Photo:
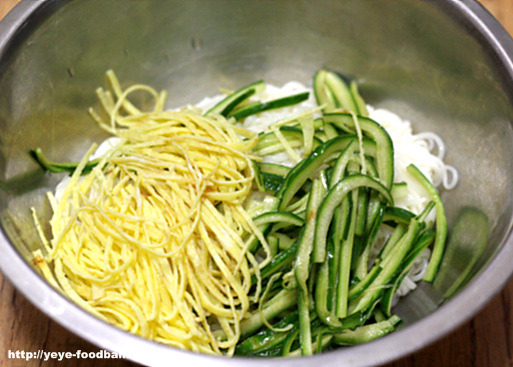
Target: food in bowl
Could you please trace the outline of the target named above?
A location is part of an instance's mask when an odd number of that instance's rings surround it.
[[[409,292],[420,279],[433,282],[444,252],[447,227],[443,205],[435,187],[453,188],[457,181],[457,171],[442,161],[445,148],[441,139],[431,132],[413,136],[410,124],[392,113],[367,106],[353,81],[349,85],[336,73],[320,69],[313,78],[313,92],[295,81],[279,89],[260,81],[229,93],[172,111],[164,110],[166,93],[138,84],[123,90],[113,72],[107,74],[111,90],[96,90],[104,111],[89,110],[99,126],[114,136],[98,146],[92,146],[79,163],[56,163],[48,160],[38,148],[32,152],[40,164],[52,172],[71,172],[48,197],[52,207],[51,236],[48,240],[35,212],[34,217],[45,250],[33,253],[39,268],[48,281],[76,303],[98,317],[127,331],[179,348],[224,355],[285,356],[310,355],[332,347],[367,342],[395,330],[402,320],[391,311],[397,298]],[[129,100],[130,95],[143,92],[153,98],[153,106],[148,112]]]

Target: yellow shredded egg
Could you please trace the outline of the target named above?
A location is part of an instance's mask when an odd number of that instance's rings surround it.
[[[83,158],[59,197],[47,194],[53,210],[51,221],[51,239],[46,239],[34,213],[34,217],[46,251],[34,253],[35,262],[49,282],[82,307],[98,317],[125,330],[162,343],[199,352],[232,355],[240,335],[240,323],[254,300],[247,299],[253,276],[259,277],[259,269],[267,264],[270,257],[266,242],[243,205],[252,190],[254,175],[251,152],[256,143],[256,134],[233,125],[222,116],[204,117],[199,110],[188,108],[177,111],[163,110],[166,95],[143,85],[134,85],[123,91],[114,74],[110,70],[107,74],[111,91],[97,89],[104,112],[89,111],[101,127],[119,138],[119,142],[101,157],[100,163],[87,173],[83,170],[97,146],[92,147]],[[131,93],[143,91],[156,100],[151,111],[142,111],[127,99]],[[256,235],[267,250],[267,258],[259,261],[247,250]]]

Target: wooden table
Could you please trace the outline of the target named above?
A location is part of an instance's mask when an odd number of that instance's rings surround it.
[[[511,280],[502,292],[497,296],[474,318],[446,337],[418,352],[388,365],[386,367],[437,367],[453,366],[500,367],[513,366],[513,280]],[[75,366],[135,366],[135,364],[120,360],[81,360],[75,359],[59,363],[55,360],[42,363],[36,359],[28,362],[8,358],[8,351],[24,350],[29,351],[42,349],[48,352],[85,351],[99,351],[92,345],[66,330],[43,314],[14,289],[10,282],[0,274],[0,366],[66,366],[70,365]],[[480,0],[501,23],[513,36],[513,0]],[[16,3],[20,0],[0,0],[0,20]]]

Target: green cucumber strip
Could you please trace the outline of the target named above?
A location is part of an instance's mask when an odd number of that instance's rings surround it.
[[[294,196],[309,178],[314,176],[318,169],[332,159],[341,151],[344,150],[349,143],[354,141],[358,142],[357,136],[340,136],[316,147],[312,153],[291,169],[277,195],[280,199],[279,210],[283,210],[287,207]],[[367,154],[375,154],[375,150],[374,143],[364,138],[364,148]]]
[[[252,217],[268,212],[277,211],[278,198],[271,196],[267,196],[265,201],[254,200],[250,199],[248,200],[247,207],[248,213],[250,213]]]
[[[300,333],[299,327],[295,326],[289,334],[288,338],[284,342],[282,345],[282,356],[288,356],[286,357],[294,356],[298,356],[302,355],[302,349],[300,340],[298,337]],[[313,321],[312,321],[313,337],[317,336],[321,332],[323,331],[322,325],[318,318],[315,317],[315,313],[312,313],[311,317]],[[311,344],[317,348],[315,343]]]
[[[367,187],[377,191],[381,194],[386,201],[393,205],[393,200],[388,190],[382,184],[368,176],[359,174],[355,174],[347,177],[341,180],[329,190],[320,207],[318,213],[318,224],[315,233],[313,259],[314,262],[323,262],[326,254],[326,240],[328,232],[333,216],[335,209],[349,192],[360,187]]]
[[[309,277],[310,265],[310,258],[313,247],[313,239],[315,230],[317,213],[320,204],[325,194],[325,190],[320,180],[314,180],[309,196],[307,207],[305,225],[299,243],[294,266],[295,275],[299,286],[306,294],[307,292],[307,288],[306,283]]]
[[[350,301],[358,297],[362,292],[368,288],[371,283],[372,283],[382,270],[381,266],[376,265],[369,271],[365,278],[353,286],[349,288],[348,296],[348,300]]]
[[[327,72],[324,80],[325,84],[332,94],[337,108],[358,113],[358,110],[350,91],[349,88],[345,82],[338,74],[331,72]]]
[[[304,117],[298,119],[301,129],[303,133],[303,141],[304,145],[303,146],[304,154],[306,155],[310,154],[314,147],[313,143],[315,135],[314,121],[311,116],[308,118]]]
[[[384,212],[384,206],[379,206],[379,210],[377,215],[375,216],[372,224],[370,228],[362,238],[362,244],[363,250],[355,264],[354,275],[355,276],[362,279],[367,276],[367,272],[368,260],[371,248],[382,224]]]
[[[298,216],[302,219],[304,220],[306,217],[306,208],[305,206],[304,210],[296,211],[292,211],[292,213],[297,215]]]
[[[314,77],[314,94],[319,105],[325,105],[323,112],[330,112],[339,108],[354,112],[358,112],[350,91],[347,85],[341,77],[334,73],[326,70],[319,70]]]
[[[414,248],[402,263],[402,268],[399,273],[384,293],[383,297],[380,303],[381,309],[386,316],[389,317],[391,316],[392,303],[393,297],[398,288],[410,270],[414,262],[418,255],[428,247],[435,237],[435,232],[432,230],[428,230],[420,236],[415,245]]]
[[[316,131],[314,136],[324,143],[332,139],[329,139],[324,131]]]
[[[257,155],[262,157],[272,155],[286,151],[284,145],[278,140],[263,148],[255,149],[252,151]],[[302,146],[302,141],[295,139],[286,139],[289,145],[293,149],[300,149]]]
[[[278,139],[273,131],[268,132],[259,134],[258,138],[258,142],[253,151],[258,152],[264,149],[277,144],[281,144],[280,140]],[[303,135],[301,130],[299,129],[284,126],[280,127],[280,131],[284,137],[290,144],[294,143],[298,143],[303,144]]]
[[[307,203],[308,195],[305,195],[290,205],[285,209],[285,211],[290,212],[292,212],[299,216],[298,213],[301,212],[306,212],[306,207]]]
[[[323,128],[324,133],[325,133],[328,140],[331,139],[335,138],[340,135],[333,125],[331,124],[325,124]]]
[[[312,334],[315,338],[316,341],[312,344],[312,348],[318,353],[322,352],[325,349],[330,346],[333,336],[338,333],[351,330],[356,328],[361,325],[366,321],[367,317],[359,312],[341,320],[343,326],[335,328],[329,326],[312,324],[313,329]],[[295,350],[288,353],[287,356],[300,356],[301,352],[300,348]]]
[[[284,136],[289,135],[291,135],[297,137],[297,138],[302,140],[302,130],[299,128],[287,126],[283,126],[279,127],[280,130]],[[265,143],[269,141],[274,141],[277,139],[274,132],[272,131],[266,131],[268,132],[263,132],[259,133],[258,137],[259,139],[259,143],[261,146],[265,146]]]
[[[330,344],[333,337],[331,334],[325,334],[325,327],[316,319],[312,324],[312,337],[315,338],[315,342],[312,343],[312,349],[315,350],[315,353],[318,353],[327,348]],[[302,352],[302,346],[299,340],[299,345],[293,350],[289,350],[292,348],[288,348],[287,352],[284,355],[288,357],[304,355]],[[289,344],[293,346],[293,343]]]
[[[301,218],[294,214],[285,212],[267,212],[269,213],[264,213],[254,218],[253,219],[254,224],[258,226],[269,223],[281,223],[289,225],[298,226],[303,226],[304,222]]]
[[[423,187],[427,192],[435,204],[436,222],[436,236],[431,257],[425,274],[423,280],[427,282],[433,282],[443,257],[448,228],[443,203],[436,189],[432,184],[416,166],[411,163],[407,168],[407,172],[415,178]]]
[[[30,150],[29,153],[43,169],[47,170],[53,173],[60,173],[64,172],[73,173],[79,164],[79,162],[64,162],[60,163],[49,160],[42,152],[41,148],[35,148],[37,149]],[[101,158],[98,158],[87,162],[82,172],[84,174],[89,172],[100,162]]]
[[[324,189],[324,191],[327,191],[329,187],[328,188],[329,173],[328,169],[324,169],[319,172],[319,179]]]
[[[282,165],[269,163],[257,163],[252,160],[255,173],[255,181],[260,192],[269,192],[273,193],[277,192],[280,188],[284,180],[284,176],[288,175],[290,168]]]
[[[313,344],[313,349],[316,350],[316,353],[320,353],[326,349],[330,346],[333,339],[333,335],[328,335],[318,334],[318,336]],[[291,352],[288,356],[295,356],[295,352]]]
[[[386,256],[402,237],[406,231],[405,227],[403,225],[399,225],[394,228],[394,229],[392,233],[387,240],[385,244],[377,257],[377,259],[382,259]]]
[[[266,192],[262,176],[260,169],[258,165],[255,161],[252,160],[251,163],[255,172],[255,182],[259,191],[262,192]]]
[[[276,212],[279,204],[278,200],[265,201],[261,213],[274,212]],[[258,250],[258,244],[260,243],[257,237],[253,235],[253,239],[251,243],[249,244],[248,249],[250,252],[254,252]],[[271,224],[263,224],[263,225],[259,227],[259,229],[265,237],[270,232],[271,228]],[[271,198],[274,199],[276,198]]]
[[[357,116],[357,121],[364,135],[370,137],[376,144],[376,167],[379,174],[379,178],[383,185],[389,189],[392,187],[394,174],[394,153],[392,141],[385,129],[375,121],[365,117]],[[355,122],[352,115],[347,113],[330,113],[324,115],[325,122],[330,123],[342,129],[351,133],[354,133],[355,129]]]
[[[215,114],[222,115],[226,117],[235,107],[247,99],[252,95],[260,92],[264,90],[266,85],[263,81],[257,81],[257,82],[247,85],[232,93],[225,98],[210,109],[203,115],[208,116]]]
[[[278,253],[279,243],[279,239],[275,237],[271,236],[268,236],[267,240],[269,247],[271,255],[274,256]]]
[[[253,166],[255,173],[255,182],[259,191],[264,192],[274,193],[279,190],[284,179],[283,176],[266,172],[262,172],[260,166],[256,162],[252,161]]]
[[[286,250],[292,246],[296,241],[294,238],[292,238],[287,235],[282,233],[276,232],[271,235],[269,235],[278,239],[278,247],[280,251]]]
[[[318,105],[320,106],[324,106],[323,111],[327,112],[336,109],[336,104],[335,99],[332,92],[328,87],[325,82],[326,76],[328,72],[325,70],[318,70],[314,76],[313,81],[313,88],[315,97]]]
[[[371,318],[374,314],[375,309],[378,307],[375,307],[379,304],[380,300],[379,298],[373,302],[365,311],[366,312],[362,312],[363,316],[362,317],[365,321],[364,323]]]
[[[364,158],[367,171],[365,174],[377,179],[379,178],[379,175],[376,167],[374,163],[372,158],[365,156]],[[355,164],[359,167],[361,168],[361,163],[362,165],[361,159],[359,155],[359,153],[355,153],[350,159],[350,162]]]
[[[316,131],[324,127],[324,121],[321,116],[320,118],[315,118],[313,121],[313,126]],[[295,123],[295,124],[289,126],[296,128],[301,128],[300,124],[299,123]]]
[[[388,223],[386,224],[395,223],[404,225],[408,225],[410,223],[411,219],[415,217],[415,214],[410,211],[409,210],[397,207],[392,207],[390,206],[385,208],[385,214],[384,212],[383,222]]]
[[[378,192],[371,191],[369,194],[369,200],[367,212],[367,216],[365,232],[370,232],[371,228],[374,224],[377,216],[381,214],[382,209],[383,211],[383,206],[380,200]]]
[[[302,355],[311,355],[313,354],[311,330],[309,309],[310,301],[309,303],[310,295],[300,288],[298,290],[298,306],[299,316],[299,333]]]
[[[311,329],[309,293],[307,287],[307,283],[310,273],[310,257],[313,246],[313,239],[316,222],[316,216],[318,208],[325,194],[325,190],[323,185],[320,180],[314,180],[310,191],[306,214],[306,222],[301,235],[294,265],[294,271],[298,286],[298,300],[299,322],[301,351],[303,355],[313,355]]]
[[[319,117],[314,119],[314,127],[317,131],[325,126],[324,119],[321,117]]]
[[[351,262],[355,238],[355,233],[357,222],[358,200],[358,189],[352,191],[353,202],[349,222],[349,228],[347,237],[342,239],[340,254],[339,253],[338,279],[336,292],[335,315],[340,318],[347,317],[348,296],[351,268]]]
[[[297,300],[297,294],[296,290],[282,290],[265,304],[262,310],[262,315],[258,312],[256,312],[240,323],[240,327],[241,337],[245,337],[252,334],[264,325],[262,318],[264,316],[266,320],[270,320],[287,310],[296,304]]]
[[[335,306],[337,302],[337,292],[336,292],[339,274],[339,266],[341,262],[342,240],[346,238],[349,231],[351,206],[350,196],[342,201],[341,205],[335,210],[332,226],[333,228],[331,242],[333,249],[329,248],[328,258],[329,256],[329,286],[328,293],[330,296],[328,299],[328,309],[335,311]]]
[[[430,201],[426,206],[424,209],[418,216],[419,221],[424,222],[425,222],[427,217],[431,211],[435,206],[435,205],[434,201]]]
[[[297,339],[299,334],[299,329],[296,325],[289,333],[282,345],[281,355],[284,356],[289,356],[292,346]]]
[[[385,321],[387,318],[380,309],[375,309],[374,312],[374,318],[376,322],[378,322]]]
[[[338,318],[332,313],[328,309],[329,288],[330,260],[329,255],[324,262],[320,266],[318,270],[317,274],[314,298],[315,300],[314,304],[316,312],[320,320],[325,324],[332,327],[341,327],[342,324]]]
[[[265,172],[261,172],[261,178],[263,186],[265,192],[275,193],[275,192],[279,191],[284,179],[283,176],[277,175],[270,173]]]
[[[259,139],[257,145],[254,149],[254,152],[259,155],[262,156],[274,154],[285,150],[280,140],[276,136],[273,131],[265,133],[259,135]],[[279,130],[292,148],[299,148],[303,147],[303,134],[302,130],[287,126],[282,126]],[[313,146],[316,147],[322,143],[322,141],[316,137],[314,137]]]
[[[278,345],[288,336],[288,332],[281,332],[266,328],[265,329],[239,342],[236,347],[235,352],[236,355],[245,355],[263,352],[274,348]],[[291,324],[295,324],[297,322],[298,314],[296,310],[277,322],[272,326],[276,329],[282,329]]]
[[[380,273],[364,292],[359,297],[349,302],[349,313],[367,310],[369,306],[375,303],[383,293],[384,287],[396,273],[402,262],[409,252],[418,232],[419,224],[418,220],[415,217],[411,222],[407,232],[405,234],[388,254],[383,259],[380,265],[382,269]]]
[[[357,277],[353,276],[351,279],[350,283],[350,287],[352,287],[358,284],[361,280]]]
[[[228,117],[233,117],[237,121],[252,115],[266,111],[285,107],[297,104],[307,100],[309,96],[309,92],[303,92],[297,94],[273,100],[265,102],[261,102],[255,105],[247,106],[248,107],[243,106],[233,111],[226,116]]]
[[[394,183],[391,190],[391,193],[393,197],[395,202],[406,197],[408,194],[408,188],[407,183],[403,182],[398,182],[400,183]]]
[[[362,189],[363,190],[359,190],[358,201],[358,210],[357,225],[355,231],[355,235],[362,236],[364,233],[366,225],[368,205],[369,199],[369,194],[367,191]]]
[[[368,259],[370,246],[367,246],[365,238],[358,236],[355,239],[355,244],[352,256],[351,265],[350,265],[353,272],[353,276],[359,279],[363,279],[367,276],[368,270]]]
[[[342,326],[338,327],[325,326],[325,333],[337,333],[344,330],[350,329],[354,329],[364,324],[368,319],[368,315],[362,312],[356,312],[340,320]]]
[[[290,168],[286,166],[278,164],[262,162],[259,162],[258,165],[260,169],[261,172],[268,173],[285,177],[289,172]]]
[[[261,271],[261,275],[262,279],[266,278],[270,276],[287,265],[292,263],[298,247],[298,243],[297,240],[294,244],[287,249],[283,251],[278,253]],[[256,282],[256,278],[252,277],[254,283]]]
[[[345,172],[348,164],[355,151],[358,149],[357,141],[351,141],[346,147],[340,154],[333,167],[332,176],[331,174],[329,187],[331,188],[345,176]]]
[[[357,114],[364,117],[368,117],[369,115],[364,99],[361,96],[359,92],[357,83],[354,80],[350,82],[349,88],[354,101],[357,108]]]
[[[368,342],[385,335],[395,330],[395,326],[401,322],[401,318],[395,315],[384,321],[383,321],[372,324],[361,326],[352,331],[350,330],[343,331],[334,335],[333,343],[345,345],[354,345]]]

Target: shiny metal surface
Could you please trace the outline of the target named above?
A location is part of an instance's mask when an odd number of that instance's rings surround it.
[[[278,1],[195,0],[191,1],[59,0],[40,1],[24,0],[0,24],[0,251],[0,269],[27,298],[62,325],[101,347],[124,354],[135,361],[151,365],[184,364],[284,366],[293,365],[354,366],[380,364],[410,353],[441,337],[476,313],[504,284],[513,271],[513,241],[510,234],[513,206],[513,41],[500,26],[482,7],[472,0],[411,2],[406,0]],[[93,141],[100,141],[105,137],[87,114],[87,107],[96,105],[95,88],[103,83],[104,72],[112,67],[122,81],[147,83],[169,91],[169,107],[175,107],[217,93],[218,88],[234,88],[261,78],[278,85],[294,78],[308,84],[314,72],[322,66],[337,70],[360,81],[362,95],[373,105],[386,107],[411,120],[415,129],[434,131],[442,136],[448,147],[447,162],[459,169],[462,183],[452,192],[442,193],[451,227],[463,207],[478,208],[488,219],[488,242],[484,248],[462,245],[467,257],[452,256],[443,279],[432,285],[424,284],[402,301],[395,310],[406,320],[406,327],[382,339],[364,345],[341,349],[314,357],[291,360],[231,359],[199,355],[169,348],[120,331],[92,317],[51,289],[30,266],[30,251],[41,247],[28,209],[33,205],[45,219],[51,215],[43,193],[54,188],[61,177],[42,173],[26,153],[37,145],[58,161],[78,158]],[[451,299],[443,301],[443,294],[464,271],[471,281]]]

